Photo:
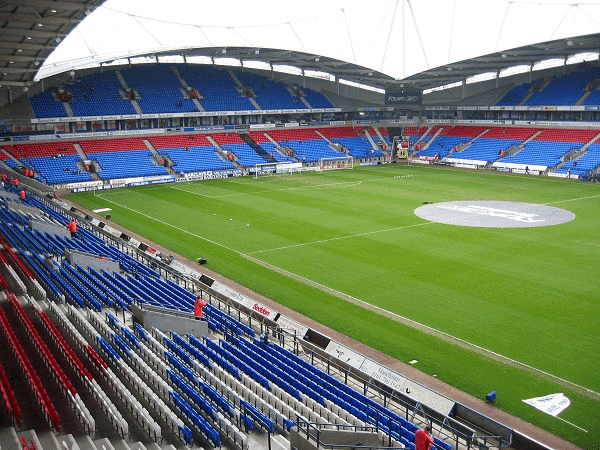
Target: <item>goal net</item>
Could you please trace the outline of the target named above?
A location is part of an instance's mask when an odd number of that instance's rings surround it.
[[[344,156],[346,157],[324,158],[320,159],[319,164],[319,170],[323,171],[327,170],[346,169],[353,169],[353,156]]]

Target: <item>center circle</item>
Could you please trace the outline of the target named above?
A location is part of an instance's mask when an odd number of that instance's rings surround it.
[[[555,225],[571,221],[575,218],[575,214],[567,210],[540,204],[500,201],[474,201],[458,201],[427,204],[418,208],[414,211],[417,216],[429,221],[453,225],[479,227],[512,228],[535,227]]]

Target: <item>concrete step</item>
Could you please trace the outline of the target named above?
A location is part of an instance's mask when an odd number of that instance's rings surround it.
[[[59,442],[55,433],[51,431],[38,431],[37,433],[40,444],[42,449],[46,450],[53,449],[59,449],[60,447]]]
[[[24,438],[26,444],[28,448],[34,448],[39,449],[43,448],[40,442],[36,432],[32,429],[28,430],[18,432],[19,436]]]
[[[82,436],[77,436],[75,439],[77,443],[79,446],[80,450],[98,450],[93,440],[87,435],[80,435]]]
[[[127,442],[125,440],[121,439],[120,440],[114,441],[112,443],[115,450],[131,450],[131,448]]]
[[[116,450],[111,441],[107,438],[102,438],[94,441],[95,446],[97,450]]]
[[[65,435],[62,435],[57,437],[60,447],[58,447],[62,450],[81,450],[73,435],[69,434]]]
[[[131,450],[147,450],[147,448],[143,443],[138,441],[139,442],[137,442],[130,444],[130,446]]]
[[[13,426],[9,427],[5,427],[0,430],[0,448],[4,450],[17,450],[20,446],[17,433]]]

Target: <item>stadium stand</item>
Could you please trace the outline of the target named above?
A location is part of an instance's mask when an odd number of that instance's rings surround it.
[[[182,86],[169,66],[165,66],[151,67],[144,66],[140,67],[133,67],[121,72],[127,83],[130,89],[134,89],[140,96],[136,100],[140,107],[143,113],[149,114],[160,113],[176,113],[198,111],[198,109],[191,98],[185,98],[182,92]]]
[[[63,117],[67,117],[67,112],[62,101],[54,98],[52,92],[46,91],[47,92],[42,92],[30,98],[31,105],[35,115],[35,117],[40,118]]]
[[[242,96],[236,88],[236,84],[227,71],[211,67],[197,66],[189,66],[179,66],[182,78],[186,80],[187,84],[197,89],[201,96],[200,102],[206,111],[251,111],[256,109],[246,96]]]
[[[67,117],[73,115],[78,117],[128,114],[185,113],[201,111],[238,111],[322,108],[332,108],[333,104],[321,93],[309,88],[300,88],[271,80],[263,75],[240,71],[230,72],[212,67],[174,64],[170,65],[141,65],[84,76],[61,89],[65,94],[57,95],[57,90],[42,92],[31,97],[31,106],[37,118]],[[140,108],[138,112],[132,101]],[[194,100],[199,101],[200,109]],[[60,101],[61,95],[66,100]]]
[[[75,116],[83,117],[88,116],[117,115],[136,114],[136,110],[133,106],[131,101],[121,94],[121,86],[115,71],[107,71],[105,72],[97,73],[83,77],[78,83],[69,85],[69,89],[72,95],[69,102]]]
[[[254,98],[259,105],[261,109],[267,110],[274,109],[306,109],[307,107],[298,96],[292,94],[285,84],[273,81],[263,76],[254,74],[249,72],[239,72],[235,75],[241,82],[246,89],[250,89]]]
[[[598,68],[589,68],[579,72],[572,72],[565,75],[553,77],[549,80],[540,79],[520,84],[509,90],[496,104],[498,106],[516,106],[520,105],[535,106],[553,105],[568,106],[578,105],[583,97],[582,105],[598,105],[599,91],[590,89],[592,81],[599,77],[600,71]],[[585,98],[586,92],[589,92]]]
[[[205,306],[205,317],[212,335],[200,338],[156,329],[147,330],[140,324],[131,322],[131,304],[154,305],[191,316],[197,295],[159,274],[81,226],[81,240],[30,228],[32,215],[8,208],[4,199],[0,204],[0,233],[5,241],[0,250],[0,264],[11,266],[30,279],[38,279],[48,296],[43,305],[26,294],[21,299],[9,292],[7,302],[0,302],[0,323],[5,342],[26,375],[39,409],[54,430],[71,425],[63,407],[54,408],[55,404],[68,403],[87,434],[95,438],[99,410],[123,438],[128,438],[132,428],[124,417],[133,417],[147,436],[161,445],[168,431],[176,436],[180,444],[191,445],[196,442],[219,447],[224,441],[230,448],[249,449],[255,432],[288,434],[299,416],[314,423],[362,426],[369,424],[379,427],[378,439],[413,448],[416,426],[405,417],[349,386],[329,372],[325,372],[278,344],[259,338],[252,327],[218,308],[219,302]],[[38,349],[37,355],[50,370],[65,399],[58,401],[55,392],[47,394],[42,383],[14,329],[18,323]],[[69,248],[102,260],[118,261],[122,273],[85,267],[68,262]],[[39,208],[41,219],[62,229],[68,219],[32,194],[28,199],[28,207]],[[11,395],[12,384],[0,373],[3,397],[10,406],[11,421],[20,423],[19,407],[24,400]],[[448,444],[439,439],[435,448],[452,449]],[[7,319],[6,308],[19,320]],[[10,283],[0,276],[0,283],[6,289]],[[14,192],[13,186],[6,186],[7,195]],[[81,388],[87,392],[85,396],[78,395]],[[95,378],[102,379],[103,388]],[[67,369],[76,376],[67,375]]]
[[[585,93],[585,88],[600,74],[600,70],[596,68],[587,70],[583,72],[575,72],[559,77],[553,79],[542,89],[536,92],[524,104],[532,106],[541,105],[576,105]]]

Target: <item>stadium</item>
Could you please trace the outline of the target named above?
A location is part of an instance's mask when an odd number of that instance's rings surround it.
[[[599,276],[600,85],[598,7],[594,2],[425,0],[303,2],[301,9],[265,0],[220,4],[87,0],[9,0],[0,3],[0,161],[3,187],[0,191],[0,449],[225,449],[230,450],[297,449],[600,449]]]

